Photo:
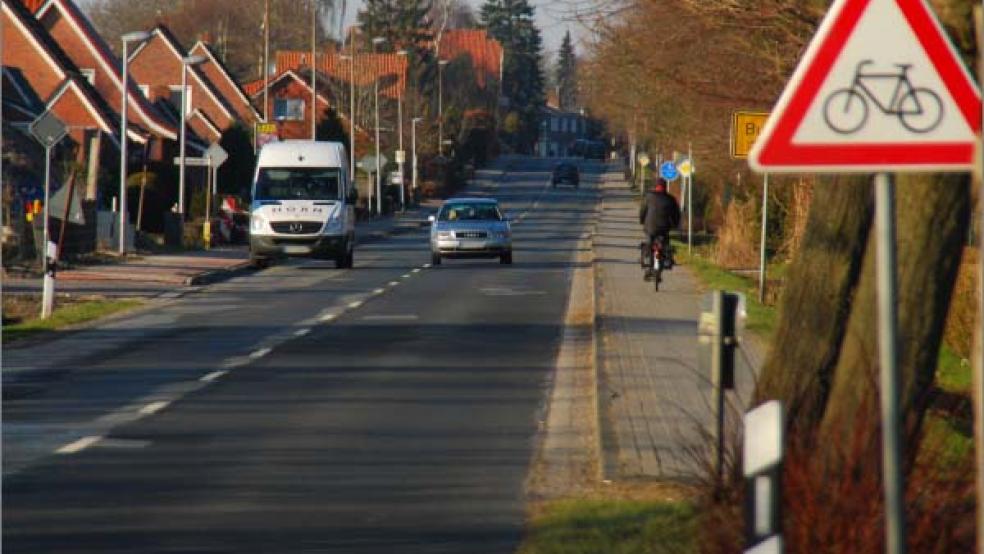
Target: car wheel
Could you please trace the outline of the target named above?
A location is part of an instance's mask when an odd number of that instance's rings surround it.
[[[506,253],[505,253],[500,256],[500,264],[505,265],[511,265],[512,263],[512,252],[510,251]]]
[[[270,263],[269,259],[265,258],[251,256],[249,262],[251,267],[258,270],[263,269],[269,267]]]
[[[431,262],[432,265],[435,266],[441,265],[442,261],[441,257],[439,253],[432,253]]]

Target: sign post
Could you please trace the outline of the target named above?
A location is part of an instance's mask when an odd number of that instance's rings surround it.
[[[974,147],[982,125],[980,92],[926,0],[835,0],[751,151],[749,164],[758,172],[875,173],[879,354],[886,553],[905,553],[904,489],[899,405],[898,332],[894,186],[890,172],[968,172],[975,166]],[[896,92],[889,98],[878,85],[888,82]]]
[[[732,114],[731,157],[735,159],[747,159],[749,154],[760,134],[770,114],[766,112],[739,111]],[[766,270],[766,238],[768,219],[768,200],[769,174],[765,171],[763,179],[762,219],[760,233],[759,300],[760,304],[765,302]]]
[[[206,250],[211,247],[211,210],[212,197],[217,193],[217,173],[219,168],[228,158],[228,154],[221,146],[218,142],[214,142],[205,152],[204,157],[207,161],[208,173],[206,196],[205,219],[203,225],[203,239]]]
[[[37,141],[42,144],[45,150],[44,199],[42,219],[43,234],[42,245],[42,271],[43,275],[42,292],[42,318],[47,318],[51,316],[53,309],[55,285],[55,276],[57,260],[57,247],[50,240],[49,230],[51,151],[67,135],[67,127],[51,111],[47,111],[29,125],[29,129]]]
[[[651,160],[647,153],[644,152],[639,154],[637,160],[640,167],[640,179],[639,188],[640,194],[645,194],[645,175],[646,167],[650,164]]]
[[[692,252],[693,197],[692,193],[694,166],[692,161],[690,149],[688,147],[688,156],[679,161],[676,165],[678,172],[683,176],[685,185],[685,192],[683,201],[685,205],[688,217],[688,254]]]

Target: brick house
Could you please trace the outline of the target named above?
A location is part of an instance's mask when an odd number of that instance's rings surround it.
[[[90,76],[80,71],[24,5],[14,2],[2,2],[3,46],[3,76],[5,120],[11,117],[20,122],[26,135],[26,124],[48,109],[69,127],[68,135],[74,145],[76,160],[88,168],[85,182],[86,198],[95,199],[100,168],[105,164],[117,160],[119,147],[118,120],[110,107],[89,81]],[[131,128],[131,140],[139,141],[147,139],[137,128]]]
[[[115,113],[119,113],[122,102],[122,63],[96,31],[91,23],[72,0],[47,0],[36,10],[35,17]],[[130,139],[140,144],[146,144],[149,158],[156,161],[168,160],[176,149],[175,143],[178,135],[176,126],[170,118],[143,96],[132,80],[127,92],[128,102],[128,117],[134,128],[138,129],[137,133],[127,132]]]
[[[228,104],[235,112],[239,119],[249,127],[260,120],[260,116],[241,86],[233,77],[227,68],[215,54],[209,44],[204,41],[198,41],[191,49],[190,54],[204,56],[207,61],[199,66],[199,69],[221,94]]]
[[[376,78],[380,79],[380,96],[394,100],[405,93],[408,77],[408,62],[406,57],[392,53],[358,53],[354,56],[354,69],[349,60],[340,58],[342,54],[336,51],[319,52],[317,67],[319,72],[347,85],[353,79],[357,88],[372,86]],[[312,66],[309,62],[310,52],[298,51],[277,51],[276,56],[276,70],[278,74],[290,70],[296,70]]]
[[[155,103],[165,101],[178,111],[182,96],[181,86],[183,66],[182,59],[188,55],[174,36],[166,27],[160,25],[151,30],[151,37],[136,48],[130,56],[130,75],[146,98]],[[224,132],[238,120],[238,115],[226,99],[198,67],[191,66],[187,71],[186,110],[185,115],[188,126],[197,136],[209,142],[217,142]]]
[[[589,132],[589,120],[582,112],[564,111],[549,105],[544,105],[540,110],[540,124],[541,128],[535,148],[537,155],[541,157],[565,157],[574,155],[573,147],[575,140],[588,138]]]

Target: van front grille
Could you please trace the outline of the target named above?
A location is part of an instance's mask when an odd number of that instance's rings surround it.
[[[315,221],[292,221],[288,222],[271,222],[270,225],[274,232],[281,234],[314,234],[319,232],[323,226],[323,222]]]

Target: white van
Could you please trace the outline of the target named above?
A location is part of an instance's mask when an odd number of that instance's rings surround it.
[[[259,153],[252,191],[250,215],[250,261],[256,267],[266,267],[272,258],[287,256],[302,256],[334,260],[337,268],[351,267],[353,263],[355,187],[349,181],[348,155],[343,143],[300,140],[266,143]]]

